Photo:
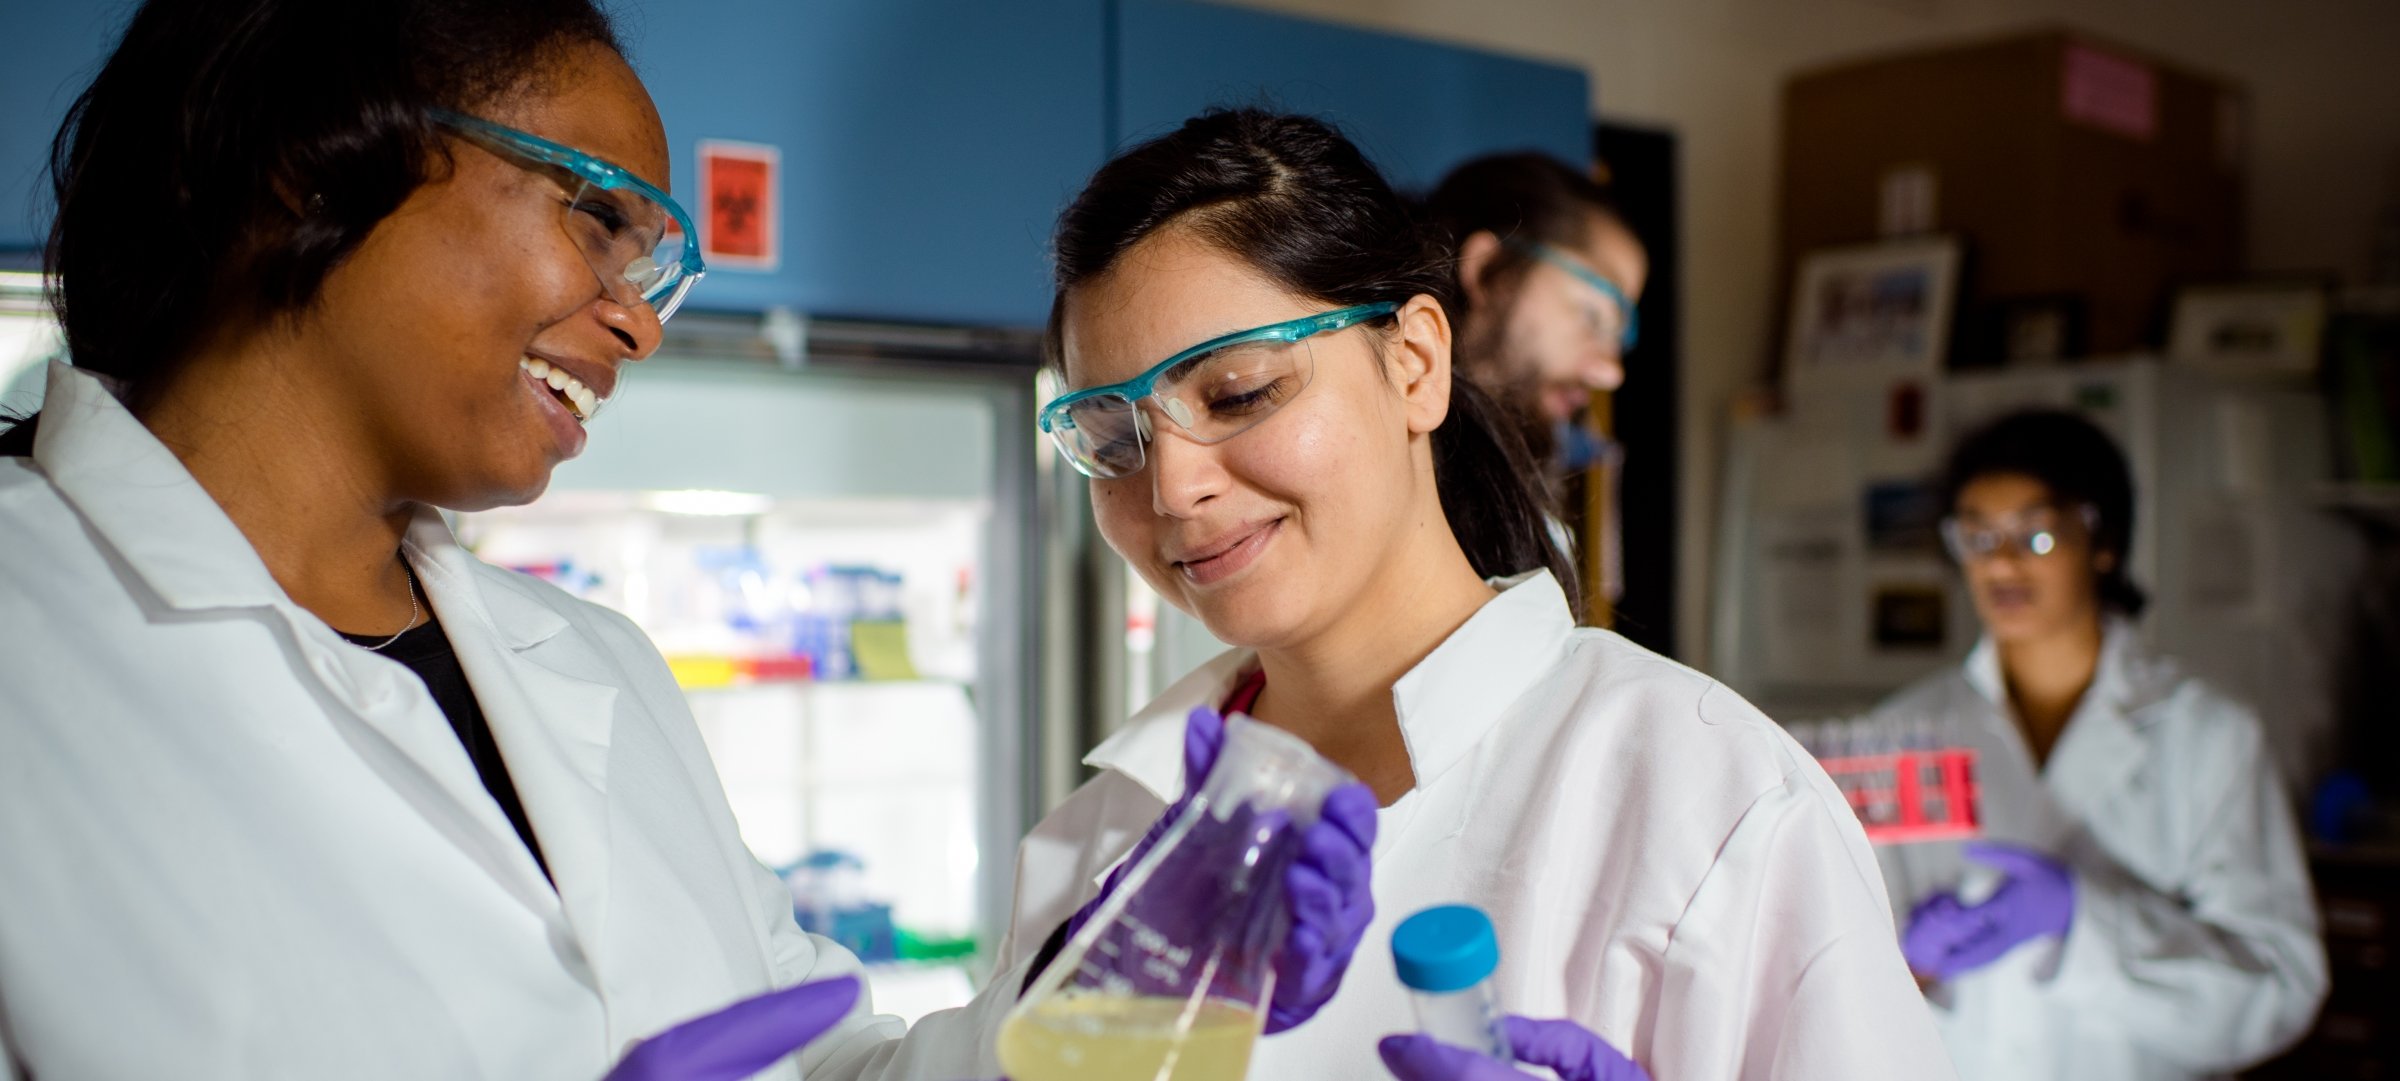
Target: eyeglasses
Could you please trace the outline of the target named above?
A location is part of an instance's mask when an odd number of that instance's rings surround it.
[[[1629,300],[1621,287],[1571,254],[1547,244],[1512,239],[1506,242],[1512,248],[1561,269],[1600,294],[1606,303],[1586,306],[1591,332],[1600,341],[1615,342],[1621,351],[1631,351],[1638,341],[1638,310]]]
[[[497,123],[446,110],[434,110],[435,122],[535,173],[550,175],[566,195],[564,226],[611,298],[624,306],[648,305],[662,323],[671,317],[706,269],[696,241],[697,233],[688,215],[668,194],[621,167],[563,145]]]
[[[2049,508],[2038,508],[2009,521],[1997,523],[1966,522],[1954,516],[1944,518],[1940,524],[1941,536],[1950,554],[1961,563],[1990,559],[2011,548],[2035,559],[2051,555],[2059,547],[2062,524],[2058,512]],[[2097,529],[2097,513],[2089,504],[2073,508],[2086,535]]]
[[[1139,404],[1148,401],[1196,443],[1214,444],[1253,428],[1302,391],[1313,377],[1313,352],[1305,339],[1390,315],[1401,305],[1386,302],[1354,306],[1218,337],[1182,351],[1126,382],[1084,389],[1061,396],[1043,407],[1037,422],[1079,472],[1097,479],[1123,478],[1138,473],[1146,464],[1145,446],[1154,434],[1149,415]]]

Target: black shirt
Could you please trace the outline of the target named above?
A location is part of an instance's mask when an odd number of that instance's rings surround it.
[[[546,861],[495,740],[452,647],[431,608],[424,608],[425,623],[406,631],[378,653],[409,668],[424,683],[466,749],[485,788],[492,795],[547,877],[549,873]],[[341,633],[344,638],[360,646],[376,646],[391,636],[372,636]]]

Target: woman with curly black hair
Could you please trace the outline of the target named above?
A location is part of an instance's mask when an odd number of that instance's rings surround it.
[[[2256,713],[2142,646],[2135,623],[2146,600],[2128,571],[2135,496],[2123,455],[2102,431],[2075,414],[2039,411],[2009,415],[1968,436],[1954,451],[1945,476],[1943,536],[1967,583],[1986,635],[1963,665],[1936,674],[1881,707],[1879,718],[1930,729],[1940,742],[1976,748],[1984,840],[1965,844],[1911,844],[1882,851],[1887,881],[1904,921],[1903,952],[1925,985],[1961,1074],[1972,1081],[2051,1076],[2174,1081],[2231,1073],[2299,1038],[2326,989],[2326,965],[2297,831]]]

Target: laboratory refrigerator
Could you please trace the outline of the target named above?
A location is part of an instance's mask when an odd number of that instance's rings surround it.
[[[1007,915],[1016,841],[1071,780],[1061,763],[1081,740],[1081,671],[1068,660],[1078,628],[1066,548],[1084,535],[1043,520],[1061,512],[1058,479],[1032,424],[1039,339],[1026,331],[825,321],[774,313],[763,318],[697,315],[676,319],[658,355],[630,367],[617,395],[593,421],[586,453],[559,468],[547,493],[529,505],[456,516],[460,538],[483,559],[533,574],[630,617],[658,645],[690,702],[747,845],[791,884],[800,922],[849,946],[870,963],[880,1010],[910,1017],[964,1002],[983,977]]]

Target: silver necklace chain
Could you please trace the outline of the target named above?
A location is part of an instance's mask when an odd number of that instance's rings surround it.
[[[364,649],[371,652],[380,651],[391,645],[416,626],[422,611],[417,595],[417,588],[412,569],[404,558],[403,569],[407,579],[411,604],[411,611],[408,622],[401,630],[382,642],[374,645],[360,645]]]

